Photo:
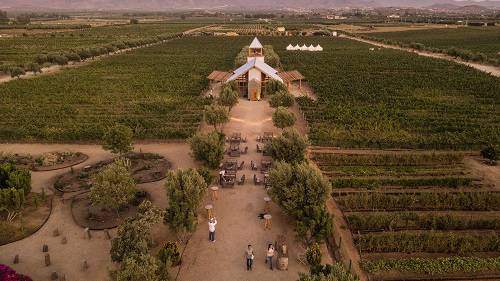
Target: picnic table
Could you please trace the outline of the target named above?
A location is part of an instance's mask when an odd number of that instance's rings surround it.
[[[233,133],[230,138],[230,142],[238,142],[238,143],[242,141],[241,133]]]
[[[272,161],[268,160],[262,160],[261,163],[261,170],[264,174],[265,173],[270,169],[272,165]]]
[[[223,166],[224,170],[229,171],[236,171],[238,167],[238,165],[237,160],[228,160],[224,162]]]
[[[274,138],[274,134],[271,132],[264,132],[264,134],[262,138],[263,142],[269,141],[273,139]]]

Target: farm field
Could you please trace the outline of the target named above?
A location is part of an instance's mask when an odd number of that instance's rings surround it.
[[[273,45],[285,69],[297,69],[304,75],[317,95],[317,102],[304,98],[299,98],[299,104],[310,127],[309,137],[313,145],[349,147],[438,149],[442,148],[461,149],[476,149],[489,142],[500,143],[500,79],[455,63],[423,57],[401,51],[385,49],[370,51],[370,45],[345,39],[320,37],[288,37],[286,38],[265,38],[262,43]],[[324,52],[297,52],[285,51],[285,47],[289,44],[322,44]]]
[[[0,38],[0,65],[21,65],[33,62],[33,59],[40,54],[56,53],[87,47],[92,47],[119,41],[124,40],[149,38],[154,36],[171,34],[202,26],[204,25],[191,23],[186,24],[178,23],[156,23],[154,24],[138,24],[132,25],[128,24],[122,25],[103,26],[71,31],[36,34],[30,34],[27,36],[18,36],[14,37]],[[6,30],[0,30],[1,33]]]
[[[447,28],[427,30],[416,30],[392,32],[379,32],[371,33],[370,36],[407,43],[420,43],[430,47],[445,49],[453,47],[471,51],[477,53],[482,53],[492,58],[500,58],[500,27],[461,27],[459,28]]]
[[[105,129],[117,123],[121,123],[133,128],[136,139],[174,139],[189,137],[197,130],[202,117],[203,106],[209,102],[200,96],[200,92],[207,86],[206,76],[214,69],[228,69],[233,66],[234,58],[249,38],[220,40],[219,38],[183,38],[97,61],[85,66],[65,70],[55,75],[41,77],[34,79],[12,81],[0,85],[0,139],[4,141],[41,141],[58,142],[93,141],[101,139]]]
[[[391,280],[390,278],[408,279],[414,278],[459,276],[473,278],[479,276],[500,274],[498,258],[500,252],[498,231],[500,230],[500,193],[475,175],[475,171],[464,163],[464,158],[470,156],[454,152],[407,152],[347,153],[313,149],[311,157],[325,175],[329,177],[333,185],[332,196],[342,210],[354,239],[354,243],[360,254],[362,267],[370,276],[371,280]],[[376,176],[370,171],[377,171]]]

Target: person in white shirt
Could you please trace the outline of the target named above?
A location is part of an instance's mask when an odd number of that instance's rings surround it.
[[[217,220],[215,218],[211,218],[208,223],[209,231],[209,241],[211,242],[215,242],[215,227],[217,224]]]
[[[275,253],[274,247],[271,243],[270,245],[269,243],[268,248],[266,255],[266,265],[269,261],[270,269],[273,270],[273,257]]]

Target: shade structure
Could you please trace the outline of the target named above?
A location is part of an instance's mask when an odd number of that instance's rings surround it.
[[[290,51],[295,50],[293,46],[290,44],[286,47],[287,52],[288,51]]]
[[[303,51],[307,51],[308,49],[308,48],[305,44],[299,48],[301,49],[299,50]]]
[[[308,51],[316,51],[316,48],[312,45],[311,44],[308,48]]]
[[[323,51],[323,47],[318,44],[315,48],[317,52],[318,51]]]

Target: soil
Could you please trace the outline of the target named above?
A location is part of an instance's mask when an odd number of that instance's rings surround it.
[[[89,198],[89,193],[83,193],[85,194],[80,194],[74,197],[71,203],[71,212],[76,224],[77,224],[84,228],[87,227],[92,230],[101,230],[114,228],[121,224],[125,219],[134,215],[137,213],[138,205],[147,197],[146,193],[142,194],[127,206],[121,209],[118,213],[112,210],[105,209],[95,206],[93,206]]]
[[[142,153],[133,152],[124,156],[130,160],[130,169],[133,179],[139,184],[158,181],[164,179],[166,175],[166,171],[172,167],[171,163],[162,156],[151,153]],[[57,177],[53,187],[62,192],[73,192],[89,190],[93,183],[93,176],[103,170],[108,165],[112,163],[115,159],[110,159],[108,160],[100,161],[92,165],[88,165],[79,170],[71,170],[67,173]]]
[[[385,44],[370,40],[358,38],[350,36],[344,35],[340,35],[340,37],[346,38],[373,45],[379,47],[400,50],[409,52],[417,54],[421,56],[429,57],[438,59],[442,59],[462,64],[468,66],[497,77],[500,77],[500,67],[498,67],[471,62],[461,60],[458,58],[452,57],[444,54],[440,54],[423,51],[417,51],[413,49],[409,48],[402,48],[402,47]]]
[[[22,213],[15,218],[13,222],[5,222],[4,218],[1,218],[2,222],[0,222],[0,246],[20,240],[31,235],[40,229],[49,217],[52,207],[52,196],[47,196],[44,201],[40,194],[31,192],[26,199],[26,206]],[[39,202],[37,207],[33,202],[34,197]],[[24,228],[24,231],[21,229]]]

